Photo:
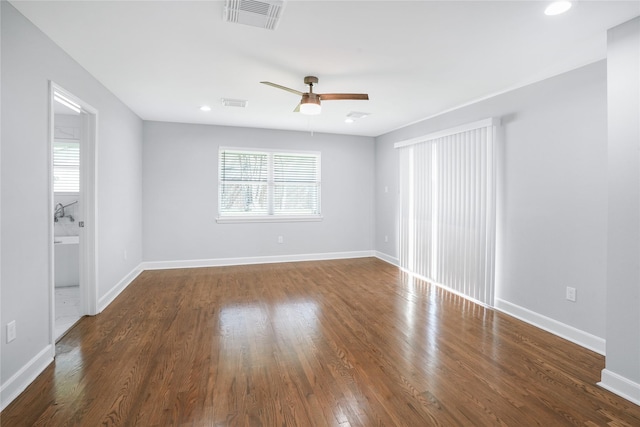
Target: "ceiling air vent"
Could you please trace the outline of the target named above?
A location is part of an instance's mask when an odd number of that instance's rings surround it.
[[[248,100],[234,99],[226,98],[222,98],[221,101],[224,107],[235,107],[246,108],[248,104]]]
[[[253,0],[225,0],[224,19],[227,22],[231,22],[273,30],[277,28],[284,6],[284,1],[272,0],[263,1]]]

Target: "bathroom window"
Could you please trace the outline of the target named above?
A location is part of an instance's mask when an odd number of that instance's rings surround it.
[[[220,148],[219,153],[219,211],[218,222],[320,220],[320,152],[289,152]]]
[[[80,159],[80,145],[78,141],[54,141],[53,148],[53,182],[54,192],[59,193],[79,193]]]

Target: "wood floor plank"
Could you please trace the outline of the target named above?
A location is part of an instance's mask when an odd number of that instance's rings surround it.
[[[437,287],[415,279],[381,260],[363,259],[209,268],[148,271],[140,275],[100,316],[83,318],[57,345],[57,359],[0,416],[1,426],[382,426],[510,426],[537,425],[640,426],[640,408],[597,386],[605,358],[501,313],[477,305]]]

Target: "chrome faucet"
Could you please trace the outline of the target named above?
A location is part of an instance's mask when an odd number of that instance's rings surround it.
[[[58,203],[56,206],[54,213],[54,222],[58,222],[59,218],[63,218],[65,215],[64,210],[64,206],[62,203]]]
[[[58,203],[55,208],[54,213],[54,222],[59,222],[57,221],[61,218],[68,217],[71,223],[75,221],[72,215],[65,215],[65,208],[75,204],[79,201],[75,201],[69,204],[65,205],[61,204],[63,203]]]

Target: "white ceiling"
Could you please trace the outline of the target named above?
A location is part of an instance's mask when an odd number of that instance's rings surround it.
[[[287,1],[279,27],[274,31],[222,21],[224,1],[15,1],[11,3],[144,120],[168,121],[298,130],[376,136],[472,101],[591,63],[606,57],[606,30],[640,14],[640,1],[580,1],[565,15],[550,17],[543,14],[547,1]],[[292,111],[299,101],[296,95],[258,83],[265,80],[306,92],[303,77],[310,74],[320,77],[314,91],[369,93],[370,101],[324,101],[321,116],[306,116]],[[248,99],[248,108],[222,107],[220,98]],[[343,121],[349,111],[368,112],[372,115],[348,125]],[[210,113],[198,110],[202,104],[212,105]]]

